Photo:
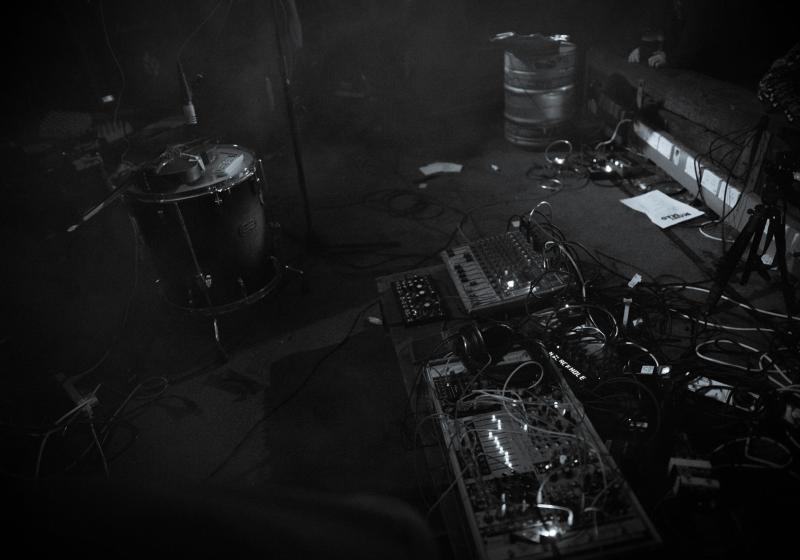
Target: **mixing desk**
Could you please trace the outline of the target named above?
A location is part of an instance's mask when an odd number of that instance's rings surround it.
[[[486,237],[458,247],[444,251],[441,255],[466,311],[471,314],[486,314],[515,307],[520,308],[527,306],[534,309],[542,304],[548,296],[565,288],[569,282],[565,272],[549,268],[547,260],[542,252],[535,250],[522,233],[515,230],[503,234]]]

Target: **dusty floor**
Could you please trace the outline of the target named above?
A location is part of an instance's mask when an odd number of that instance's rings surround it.
[[[221,340],[229,355],[222,360],[209,320],[172,310],[160,299],[146,248],[135,238],[125,207],[119,203],[67,241],[34,232],[22,240],[21,266],[13,283],[18,300],[8,305],[28,330],[7,330],[3,345],[20,378],[7,404],[32,427],[56,420],[73,406],[58,381],[91,370],[74,384],[83,396],[97,388],[97,417],[117,419],[104,447],[110,479],[125,484],[171,481],[253,491],[278,487],[339,494],[366,493],[398,498],[420,512],[436,498],[418,451],[409,445],[402,430],[406,399],[393,348],[380,321],[376,284],[378,276],[437,263],[439,249],[504,230],[510,215],[527,212],[540,200],[550,201],[554,220],[569,238],[625,261],[620,270],[698,280],[712,268],[720,247],[691,228],[677,228],[666,235],[617,202],[627,195],[617,187],[566,181],[562,191],[545,190],[528,172],[543,156],[511,145],[503,138],[502,123],[495,113],[463,115],[396,133],[391,127],[364,128],[352,134],[332,133],[312,138],[303,146],[314,238],[308,243],[302,200],[293,179],[289,151],[267,161],[267,176],[273,178],[268,210],[282,226],[281,257],[305,276],[287,274],[282,286],[257,303],[219,319]],[[104,474],[86,425],[77,425],[65,432],[54,433],[45,448],[37,438],[14,437],[15,460],[4,467],[16,477],[54,479],[75,474]],[[463,164],[462,172],[419,183],[419,167],[438,160]],[[774,291],[755,279],[749,288],[752,296],[774,297]]]

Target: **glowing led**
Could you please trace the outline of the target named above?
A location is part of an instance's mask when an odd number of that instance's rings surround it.
[[[489,438],[492,439],[494,438],[493,432],[491,431],[489,431],[488,434]]]
[[[498,419],[497,422],[497,428],[498,430],[502,430],[502,421]]]
[[[558,530],[554,527],[550,527],[552,528],[546,528],[540,529],[539,533],[541,536],[548,537],[553,537],[557,536],[558,532]]]
[[[492,421],[496,421],[497,420],[495,415],[493,414],[491,419]]]
[[[515,282],[512,278],[512,280],[508,280],[506,283],[506,287],[509,289],[513,289],[515,286]]]

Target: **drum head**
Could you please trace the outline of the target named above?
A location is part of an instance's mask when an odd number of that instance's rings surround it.
[[[173,202],[206,195],[229,189],[254,175],[256,171],[256,159],[252,151],[234,144],[215,144],[217,145],[195,147],[189,150],[170,148],[155,162],[143,171],[139,183],[128,190],[128,196],[146,202]]]

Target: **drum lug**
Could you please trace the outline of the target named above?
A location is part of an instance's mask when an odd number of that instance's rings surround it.
[[[211,287],[213,283],[213,279],[211,275],[212,274],[205,274],[203,278],[203,282],[206,288],[210,288]]]

